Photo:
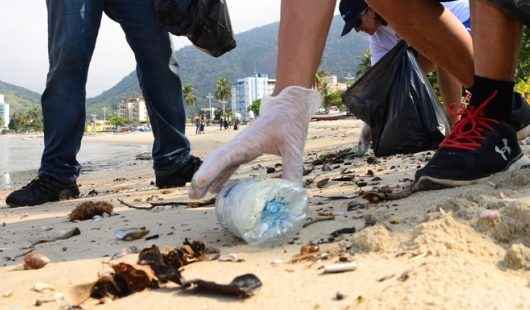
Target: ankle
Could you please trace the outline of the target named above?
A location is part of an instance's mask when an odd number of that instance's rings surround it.
[[[478,107],[483,104],[486,100],[491,99],[485,111],[487,116],[491,118],[503,121],[508,121],[511,115],[512,99],[513,95],[514,83],[513,81],[506,81],[494,80],[482,77],[475,76],[473,87],[471,89],[472,97],[471,95],[470,105]]]

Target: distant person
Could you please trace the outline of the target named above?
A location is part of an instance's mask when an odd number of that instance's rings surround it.
[[[240,121],[237,117],[234,121],[234,129],[236,132],[239,128]]]
[[[220,125],[219,129],[222,131],[224,127],[224,119],[222,118],[220,118],[219,125]]]
[[[224,129],[227,130],[228,130],[229,126],[229,123],[227,119],[224,119]]]
[[[200,122],[200,133],[203,134],[205,133],[205,119],[204,115],[201,115]]]
[[[103,12],[121,25],[137,60],[137,75],[147,105],[154,136],[153,153],[153,166],[156,178],[156,186],[163,188],[184,186],[192,177],[201,164],[201,159],[190,155],[190,144],[185,135],[185,112],[183,104],[181,81],[178,76],[170,70],[169,65],[172,50],[168,33],[161,28],[155,16],[152,0],[119,1],[103,0],[75,0],[61,1],[47,0],[49,52],[50,66],[45,90],[42,96],[42,103],[44,130],[44,150],[38,175],[32,182],[8,195],[6,202],[10,207],[31,206],[62,199],[78,198],[80,192],[76,182],[79,175],[81,167],[76,157],[80,147],[85,125],[85,90],[87,75]]]
[[[196,129],[196,135],[200,134],[200,129],[201,121],[199,117],[197,115],[194,119],[194,121]]]

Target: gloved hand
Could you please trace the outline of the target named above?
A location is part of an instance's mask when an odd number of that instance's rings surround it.
[[[219,192],[223,185],[237,169],[240,165],[251,161],[263,154],[281,155],[283,166],[283,178],[302,185],[303,169],[303,154],[309,122],[312,116],[320,106],[322,98],[318,92],[314,90],[296,86],[291,86],[286,88],[276,96],[264,98],[260,111],[260,115],[252,126],[244,130],[228,143],[209,154],[199,170],[195,174],[192,181],[192,187],[189,194],[190,198],[197,199],[203,197],[209,189],[212,193]]]

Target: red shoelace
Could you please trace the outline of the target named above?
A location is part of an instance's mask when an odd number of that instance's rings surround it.
[[[447,148],[467,150],[472,151],[477,149],[481,146],[482,142],[485,138],[485,135],[488,131],[493,129],[493,125],[498,123],[498,121],[487,117],[484,114],[484,110],[497,94],[496,90],[492,95],[485,100],[480,106],[476,107],[472,106],[468,106],[462,113],[461,119],[456,123],[453,130],[450,135],[446,137],[440,145],[440,148]]]

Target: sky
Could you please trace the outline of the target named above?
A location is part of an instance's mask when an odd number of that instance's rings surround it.
[[[27,88],[40,93],[43,91],[48,67],[47,42],[47,17],[45,0],[34,0],[12,1],[2,0],[0,6],[0,80]],[[134,70],[135,66],[133,55],[126,42],[122,31],[119,25],[104,15],[89,72],[87,87],[87,97],[93,97],[113,86],[127,74]],[[278,21],[280,16],[280,0],[226,0],[229,6],[233,28],[236,33],[244,31],[273,22]],[[190,44],[186,38],[172,37],[174,47],[178,48]]]

